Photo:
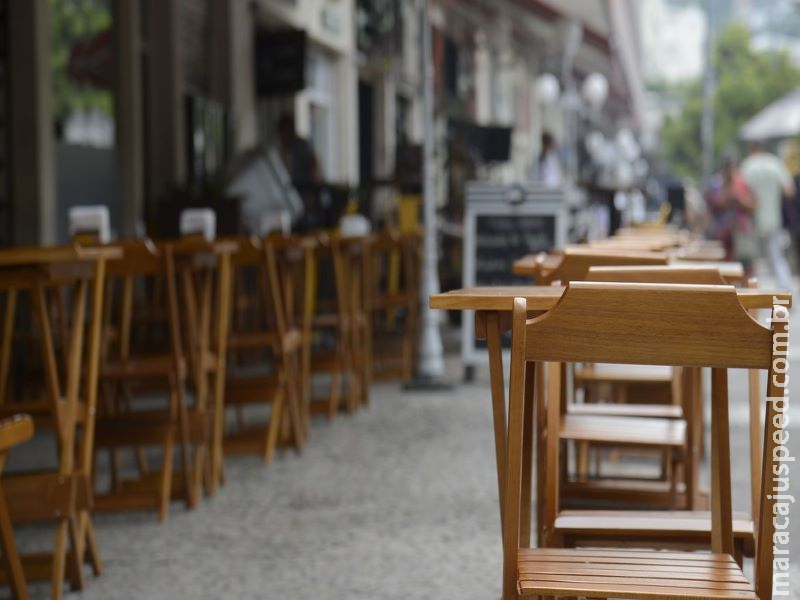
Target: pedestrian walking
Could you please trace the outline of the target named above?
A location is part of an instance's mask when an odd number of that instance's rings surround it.
[[[742,174],[753,194],[756,202],[755,218],[756,232],[759,238],[761,250],[765,253],[778,285],[785,290],[792,290],[791,270],[785,254],[787,235],[783,226],[782,207],[785,198],[794,198],[795,186],[791,176],[782,161],[773,154],[766,152],[758,142],[754,142],[750,145],[748,158],[742,163]]]

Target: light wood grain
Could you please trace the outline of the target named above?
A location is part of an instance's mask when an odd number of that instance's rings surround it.
[[[457,310],[494,311],[511,312],[514,298],[519,297],[526,299],[529,312],[550,310],[556,304],[563,294],[565,286],[483,286],[453,290],[430,296],[429,305],[434,309]],[[773,307],[774,297],[783,302],[790,302],[787,306],[791,306],[792,296],[788,292],[764,289],[737,289],[736,294],[742,306],[747,309],[764,309]]]

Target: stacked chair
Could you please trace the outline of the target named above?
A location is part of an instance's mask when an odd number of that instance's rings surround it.
[[[302,449],[305,436],[306,420],[302,403],[302,333],[299,321],[293,319],[288,307],[295,293],[295,280],[280,273],[275,245],[256,238],[243,237],[236,240],[238,249],[233,256],[236,297],[231,334],[229,338],[229,361],[225,406],[237,409],[235,431],[227,433],[224,443],[226,452],[260,452],[265,462],[270,462],[285,427],[290,432],[292,444],[298,451]],[[254,404],[268,404],[272,407],[265,425],[248,426],[242,408]]]
[[[420,272],[419,235],[409,233],[403,234],[392,230],[374,235],[370,242],[367,280],[372,286],[367,290],[370,325],[373,339],[372,348],[372,377],[381,380],[401,379],[408,380],[412,377],[419,325],[419,300],[418,296]]]
[[[737,521],[732,512],[730,442],[728,424],[728,368],[769,371],[767,396],[775,396],[773,329],[760,325],[742,306],[731,286],[666,283],[573,282],[569,283],[560,301],[546,313],[530,320],[525,299],[515,299],[513,312],[509,416],[503,520],[504,569],[503,600],[525,597],[655,598],[771,598],[773,511],[766,500],[754,513],[755,553],[754,585],[741,572],[742,548],[737,543]],[[597,521],[607,520],[604,535],[590,540],[552,525],[563,516],[560,509],[565,456],[562,450],[565,409],[564,376],[566,364],[589,363],[664,365],[689,370],[711,368],[711,514],[647,512],[640,516],[619,513],[615,521],[604,510],[594,515]],[[543,506],[545,532],[537,549],[530,548],[530,502],[526,495],[532,475],[524,457],[533,441],[527,423],[533,416],[535,404],[537,416],[545,421],[536,447],[544,454],[538,500]],[[770,406],[765,419],[763,458],[771,455],[774,445],[774,408]],[[765,465],[753,485],[764,491],[771,483],[771,472]],[[693,395],[684,398],[696,403],[701,399]]]
[[[100,375],[101,400],[97,420],[96,452],[108,454],[110,478],[105,490],[96,488],[95,505],[98,510],[129,510],[133,508],[155,508],[161,520],[167,517],[172,497],[178,497],[191,507],[198,503],[191,464],[193,453],[187,392],[189,373],[181,312],[174,252],[170,245],[157,246],[148,240],[121,242],[122,256],[109,264],[108,306],[106,312],[106,339]],[[136,478],[122,474],[121,455],[130,449],[135,463]],[[162,452],[161,470],[153,470],[149,464],[148,450],[158,447]],[[181,470],[174,473],[173,466],[176,449]],[[166,401],[153,400],[163,395]]]
[[[703,263],[719,259],[718,247],[696,243],[677,231],[631,230],[604,242],[569,248],[532,261],[538,284],[566,286],[560,300],[546,312],[530,313],[525,298],[516,298],[513,305],[508,425],[501,496],[504,600],[523,598],[741,598],[772,598],[772,507],[764,495],[772,484],[767,460],[775,444],[774,406],[769,406],[762,430],[759,377],[767,370],[767,396],[775,396],[773,328],[762,326],[743,306],[721,267]],[[728,369],[748,369],[751,514],[737,514],[732,511],[730,438],[728,412]],[[666,451],[659,483],[629,475],[618,481],[602,472],[603,459],[617,460],[622,452],[646,457],[654,447]],[[706,496],[700,488],[699,475],[703,446],[704,369],[711,370],[711,491]],[[531,511],[533,490],[536,495],[537,547],[531,548]],[[755,558],[752,583],[742,570],[744,557]],[[654,493],[653,483],[668,484],[668,494]],[[755,281],[740,282],[755,288]]]
[[[321,235],[315,248],[312,280],[317,290],[311,320],[312,349],[310,363],[310,374],[324,374],[330,377],[329,394],[319,401],[312,398],[310,408],[313,413],[324,412],[330,420],[336,415],[342,402],[345,409],[351,414],[368,401],[368,388],[371,377],[371,343],[368,325],[365,288],[362,284],[365,280],[368,257],[368,238],[362,237],[345,238],[332,235]]]

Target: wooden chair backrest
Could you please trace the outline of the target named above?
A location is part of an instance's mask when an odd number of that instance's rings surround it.
[[[419,266],[418,262],[420,236],[416,234],[402,234],[392,229],[373,235],[369,241],[369,249],[370,257],[367,275],[368,293],[377,296],[389,294],[415,294],[417,290]]]
[[[740,305],[734,287],[721,286],[586,282],[572,282],[553,309],[541,316],[527,321],[527,304],[524,298],[515,299],[513,313],[506,494],[504,518],[504,586],[516,579],[516,565],[519,542],[520,520],[522,431],[526,362],[547,362],[547,413],[546,486],[545,511],[558,511],[559,481],[559,434],[561,411],[561,362],[592,362],[703,367],[712,368],[712,552],[733,554],[727,384],[727,368],[765,369],[769,371],[768,397],[779,396],[778,384],[784,376],[776,370],[776,349],[773,345],[773,330],[760,324]],[[756,572],[757,593],[765,594],[771,588],[772,568],[772,501],[764,500],[757,525],[757,540],[767,540],[757,545]],[[769,403],[765,422],[764,457],[771,457],[776,429],[774,403]],[[764,463],[761,478],[762,493],[772,485],[772,470]]]
[[[686,284],[724,285],[725,281],[720,274],[719,270],[710,267],[676,266],[669,265],[665,266],[591,266],[585,281],[627,282],[634,283],[663,283]]]
[[[652,238],[644,237],[640,238],[635,237],[631,238],[609,238],[590,242],[586,245],[590,248],[615,250],[646,251],[665,251],[679,244],[675,240],[670,238]]]
[[[559,264],[551,271],[541,276],[539,284],[549,284],[559,280],[564,285],[572,281],[581,281],[585,279],[590,267],[595,266],[648,265],[668,265],[668,255],[662,253],[643,251],[617,250],[573,248],[566,248]]]

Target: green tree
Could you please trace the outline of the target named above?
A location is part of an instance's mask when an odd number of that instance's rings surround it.
[[[742,24],[733,23],[720,32],[715,42],[712,58],[717,80],[714,98],[714,155],[717,160],[723,152],[736,146],[740,127],[765,106],[789,92],[800,84],[800,69],[794,66],[785,52],[777,53],[756,51],[751,47],[749,32]],[[701,80],[690,82],[682,91],[683,107],[679,116],[666,119],[662,131],[662,153],[678,176],[696,178],[701,174],[701,125],[703,102],[703,89]]]
[[[56,120],[64,119],[72,112],[78,110],[97,109],[111,116],[113,109],[113,96],[111,91],[76,82],[71,78],[68,72],[70,53],[73,44],[80,40],[85,40],[111,27],[112,19],[109,0],[49,0],[52,80],[53,84],[53,115]]]

